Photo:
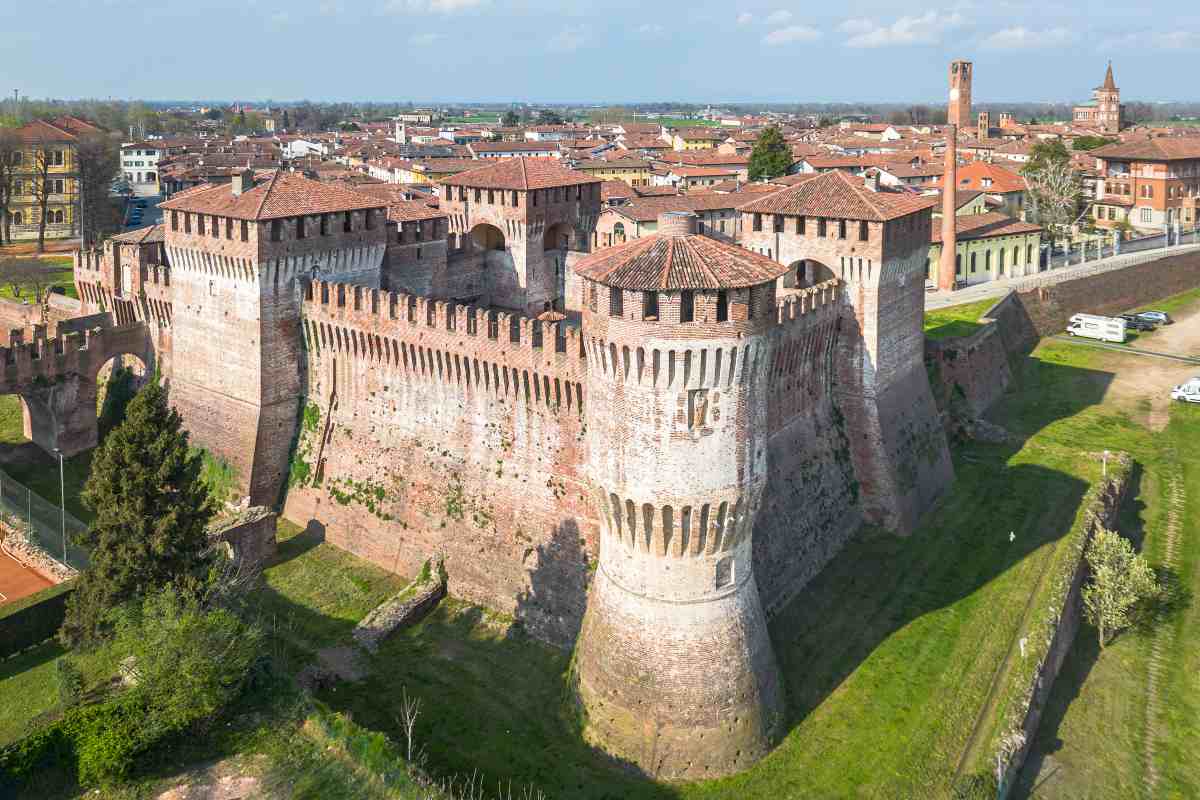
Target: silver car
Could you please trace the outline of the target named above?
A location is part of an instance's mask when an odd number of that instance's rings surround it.
[[[1153,310],[1140,312],[1135,315],[1140,318],[1162,325],[1171,324],[1173,321],[1166,312]]]

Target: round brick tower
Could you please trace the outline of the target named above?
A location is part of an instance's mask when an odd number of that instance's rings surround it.
[[[600,556],[576,653],[578,694],[586,715],[587,735],[596,745],[658,777],[696,779],[740,771],[768,752],[783,715],[783,691],[752,568],[752,527],[766,481],[768,334],[775,321],[775,280],[786,268],[758,254],[693,233],[696,217],[688,212],[661,215],[655,234],[592,254],[574,266],[584,285],[584,328],[589,364],[586,412],[589,477],[601,518]]]

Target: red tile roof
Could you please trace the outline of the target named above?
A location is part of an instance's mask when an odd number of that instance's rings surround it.
[[[160,204],[162,209],[193,212],[251,220],[264,220],[305,215],[386,207],[387,203],[357,191],[315,181],[293,173],[277,172],[270,180],[238,195],[233,195],[231,184],[201,185],[175,195],[169,200]]]
[[[1040,226],[1013,218],[997,212],[988,212],[980,214],[957,215],[955,219],[956,237],[960,241],[1037,232],[1043,230]],[[942,241],[940,224],[932,226],[931,242],[938,243]]]
[[[937,203],[935,199],[906,193],[883,191],[870,191],[861,179],[838,170],[817,175],[789,187],[742,205],[740,209],[745,212],[780,214],[876,221],[885,221],[905,216],[930,208]]]
[[[1089,154],[1097,158],[1117,160],[1145,160],[1156,161],[1190,159],[1200,159],[1200,135],[1187,137],[1164,137],[1148,139],[1144,141],[1133,141],[1110,144],[1091,150]]]
[[[553,158],[513,158],[499,160],[481,167],[463,172],[443,180],[442,184],[479,188],[529,190],[602,182],[599,178],[569,169]]]
[[[980,190],[992,193],[1003,193],[1025,191],[1026,187],[1024,180],[1017,172],[999,165],[985,162],[976,161],[957,167],[957,190],[969,189]],[[942,180],[938,182],[939,187],[944,184],[944,175]],[[985,186],[985,179],[990,179],[990,183]]]
[[[701,235],[668,235],[656,233],[594,253],[579,261],[574,268],[578,275],[607,285],[630,290],[715,289],[748,287],[772,281],[787,271],[787,267],[757,253]]]
[[[164,226],[160,224],[158,225],[153,225],[129,231],[109,237],[113,241],[123,243],[139,244],[160,242],[164,241]]]

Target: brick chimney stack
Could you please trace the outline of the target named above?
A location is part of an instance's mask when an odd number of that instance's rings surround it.
[[[248,161],[245,169],[231,176],[231,191],[234,196],[238,196],[254,188],[254,172]]]
[[[945,127],[946,135],[945,162],[942,195],[942,246],[936,287],[940,290],[950,290],[954,288],[956,268],[956,226],[957,148],[957,126],[949,125]]]

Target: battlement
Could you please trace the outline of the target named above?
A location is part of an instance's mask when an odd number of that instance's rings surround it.
[[[99,327],[80,331],[71,331],[54,338],[46,337],[46,325],[34,325],[32,340],[26,343],[22,329],[10,330],[9,346],[0,348],[0,376],[5,394],[17,391],[23,385],[41,378],[49,381],[63,375],[87,371],[85,365],[94,361],[94,354],[108,350],[107,344],[108,332]]]
[[[833,278],[809,287],[797,290],[778,299],[776,305],[777,319],[781,326],[824,308],[836,308],[838,298],[838,290],[842,283],[839,279]]]
[[[431,299],[352,284],[312,280],[303,282],[303,305],[304,331],[310,351],[319,356],[324,349],[342,352],[360,360],[395,365],[424,376],[481,386],[508,393],[523,387],[527,398],[548,404],[582,409],[582,385],[587,369],[579,328],[559,322],[540,320],[504,311]]]

